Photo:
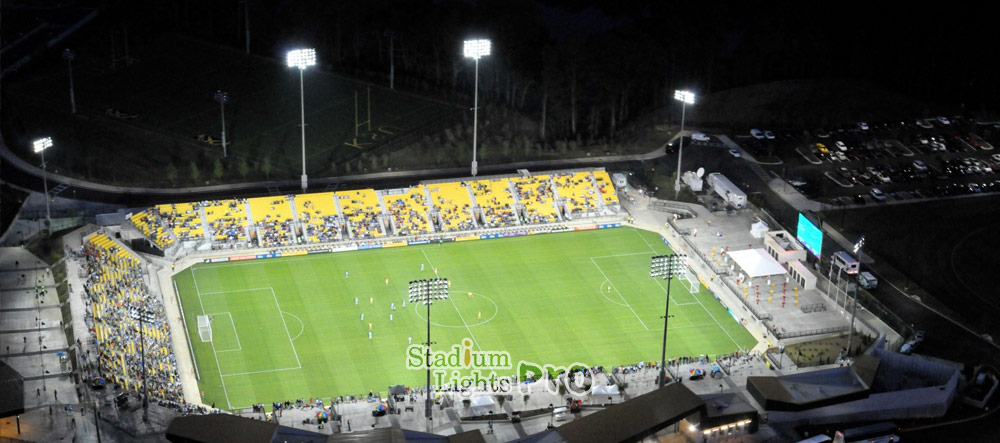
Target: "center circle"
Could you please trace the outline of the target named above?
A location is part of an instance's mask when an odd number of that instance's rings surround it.
[[[449,290],[449,300],[436,300],[432,306],[432,317],[431,324],[438,327],[455,328],[462,328],[483,325],[495,318],[498,313],[498,305],[489,297],[476,292],[454,289]],[[417,315],[422,321],[426,321],[426,306],[420,302],[412,302]],[[441,323],[434,320],[443,318],[452,320]]]

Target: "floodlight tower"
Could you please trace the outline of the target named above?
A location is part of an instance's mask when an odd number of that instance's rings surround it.
[[[43,178],[44,194],[46,206],[46,220],[47,224],[46,228],[50,230],[51,224],[50,204],[47,186],[47,180],[46,163],[44,155],[45,150],[53,146],[53,143],[51,137],[45,137],[34,141],[33,144],[34,152],[41,154],[43,174]]]
[[[433,279],[422,279],[409,282],[409,298],[411,302],[421,302],[425,304],[426,308],[426,320],[427,340],[425,344],[426,358],[426,386],[425,416],[428,420],[432,419],[431,379],[430,354],[430,348],[433,343],[430,339],[430,307],[435,300],[444,300],[448,298],[450,283],[447,278],[435,278]]]
[[[220,103],[221,111],[221,134],[224,156],[225,159],[227,156],[227,147],[225,125],[225,120],[224,105],[229,101],[229,97],[228,93],[218,89],[214,95],[214,99]]]
[[[305,143],[304,97],[304,72],[307,67],[316,65],[316,54],[314,49],[310,48],[306,49],[298,49],[287,52],[287,66],[298,68],[300,72],[301,122],[302,146],[302,166],[301,185],[304,192],[307,189],[308,183],[306,168]]]
[[[69,80],[69,88],[71,108],[71,113],[76,114],[76,109],[74,87],[73,81],[72,66],[72,62],[75,57],[75,52],[69,49],[65,49],[61,54],[62,59],[67,61]]]
[[[487,39],[479,39],[477,40],[466,40],[464,43],[464,57],[475,59],[475,76],[474,115],[473,159],[471,165],[471,174],[473,177],[477,175],[478,164],[476,159],[477,139],[478,89],[478,67],[480,57],[491,55],[491,41]]]
[[[693,92],[682,90],[675,90],[674,99],[682,102],[682,113],[680,137],[678,153],[678,165],[675,183],[675,199],[678,199],[681,181],[681,162],[683,150],[683,135],[685,120],[686,105],[695,103],[695,95]]]
[[[666,303],[664,319],[663,338],[661,350],[661,364],[658,387],[661,388],[665,385],[666,372],[665,357],[665,350],[667,335],[668,320],[670,317],[669,312],[670,290],[672,279],[675,275],[685,271],[686,263],[685,254],[671,254],[667,255],[655,256],[651,260],[650,274],[652,278],[661,278],[667,280]]]
[[[849,354],[851,349],[854,332],[854,326],[858,301],[858,287],[860,283],[860,263],[861,259],[860,252],[865,242],[865,236],[862,234],[853,247],[853,251],[858,260],[859,266],[858,273],[855,274],[854,299],[852,310],[849,334],[849,339],[847,347],[847,354]]]

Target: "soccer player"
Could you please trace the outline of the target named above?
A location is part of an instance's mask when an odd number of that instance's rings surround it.
[[[372,328],[372,324],[370,321],[368,324],[369,329],[371,330]]]
[[[348,278],[349,278],[349,271],[345,271],[345,279]]]
[[[354,301],[356,306],[358,305],[358,297],[355,297]]]
[[[361,321],[364,321],[364,313],[361,313],[360,317]]]
[[[408,344],[412,344],[412,336],[409,336],[408,339]]]
[[[368,334],[369,341],[370,340],[372,339],[372,331],[369,331]]]
[[[370,304],[373,304],[373,297],[370,297]]]
[[[388,286],[389,282],[389,279],[387,278],[385,278],[385,286]]]
[[[419,270],[424,271],[425,267],[424,269],[425,266],[424,263],[421,263],[421,269]]]
[[[391,310],[395,312],[396,310],[395,304],[393,301],[391,304]]]
[[[390,313],[390,321],[394,320],[393,319],[393,314]]]

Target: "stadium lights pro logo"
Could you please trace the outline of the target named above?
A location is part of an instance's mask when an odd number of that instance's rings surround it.
[[[439,389],[457,387],[464,396],[469,396],[475,393],[510,393],[517,390],[526,395],[538,388],[554,394],[568,394],[582,398],[591,392],[592,380],[582,372],[590,367],[582,363],[574,363],[568,366],[532,363],[520,360],[515,367],[508,351],[490,351],[474,350],[472,339],[464,338],[460,344],[454,344],[447,350],[436,351],[427,349],[424,344],[412,344],[406,348],[406,367],[411,370],[424,371],[430,368],[433,382]],[[498,375],[498,371],[502,373],[512,373],[515,375]],[[560,392],[559,386],[564,386],[566,391]]]

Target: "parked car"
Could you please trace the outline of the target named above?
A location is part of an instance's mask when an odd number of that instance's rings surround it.
[[[845,143],[843,141],[839,141],[839,140],[835,142],[835,146],[836,146],[838,150],[847,152],[847,147]]]
[[[860,129],[863,130],[869,130],[869,125],[865,122],[858,122],[857,124]]]
[[[873,188],[870,192],[871,196],[877,201],[882,201],[886,200],[886,195],[878,188]]]
[[[707,135],[701,132],[694,132],[691,136],[691,138],[695,141],[705,142],[710,141],[710,137]]]
[[[731,155],[734,157],[739,158],[741,157],[741,153],[738,149],[734,148],[730,148],[728,152]]]
[[[915,170],[919,172],[925,172],[929,169],[928,168],[925,162],[921,160],[917,160],[912,163]]]
[[[817,149],[821,154],[825,154],[829,152],[829,151],[826,146],[822,143],[816,143],[816,145],[815,145]]]
[[[943,125],[949,125],[951,124],[950,120],[946,117],[942,116],[938,116],[937,119],[937,121],[941,123]]]
[[[917,119],[915,122],[916,125],[922,128],[928,129],[932,129],[933,125],[925,120],[923,119]]]
[[[760,140],[766,139],[765,138],[764,132],[758,129],[751,129],[750,134],[753,138]]]
[[[770,140],[774,140],[776,137],[773,133],[772,131],[768,130],[763,132],[766,139]]]

